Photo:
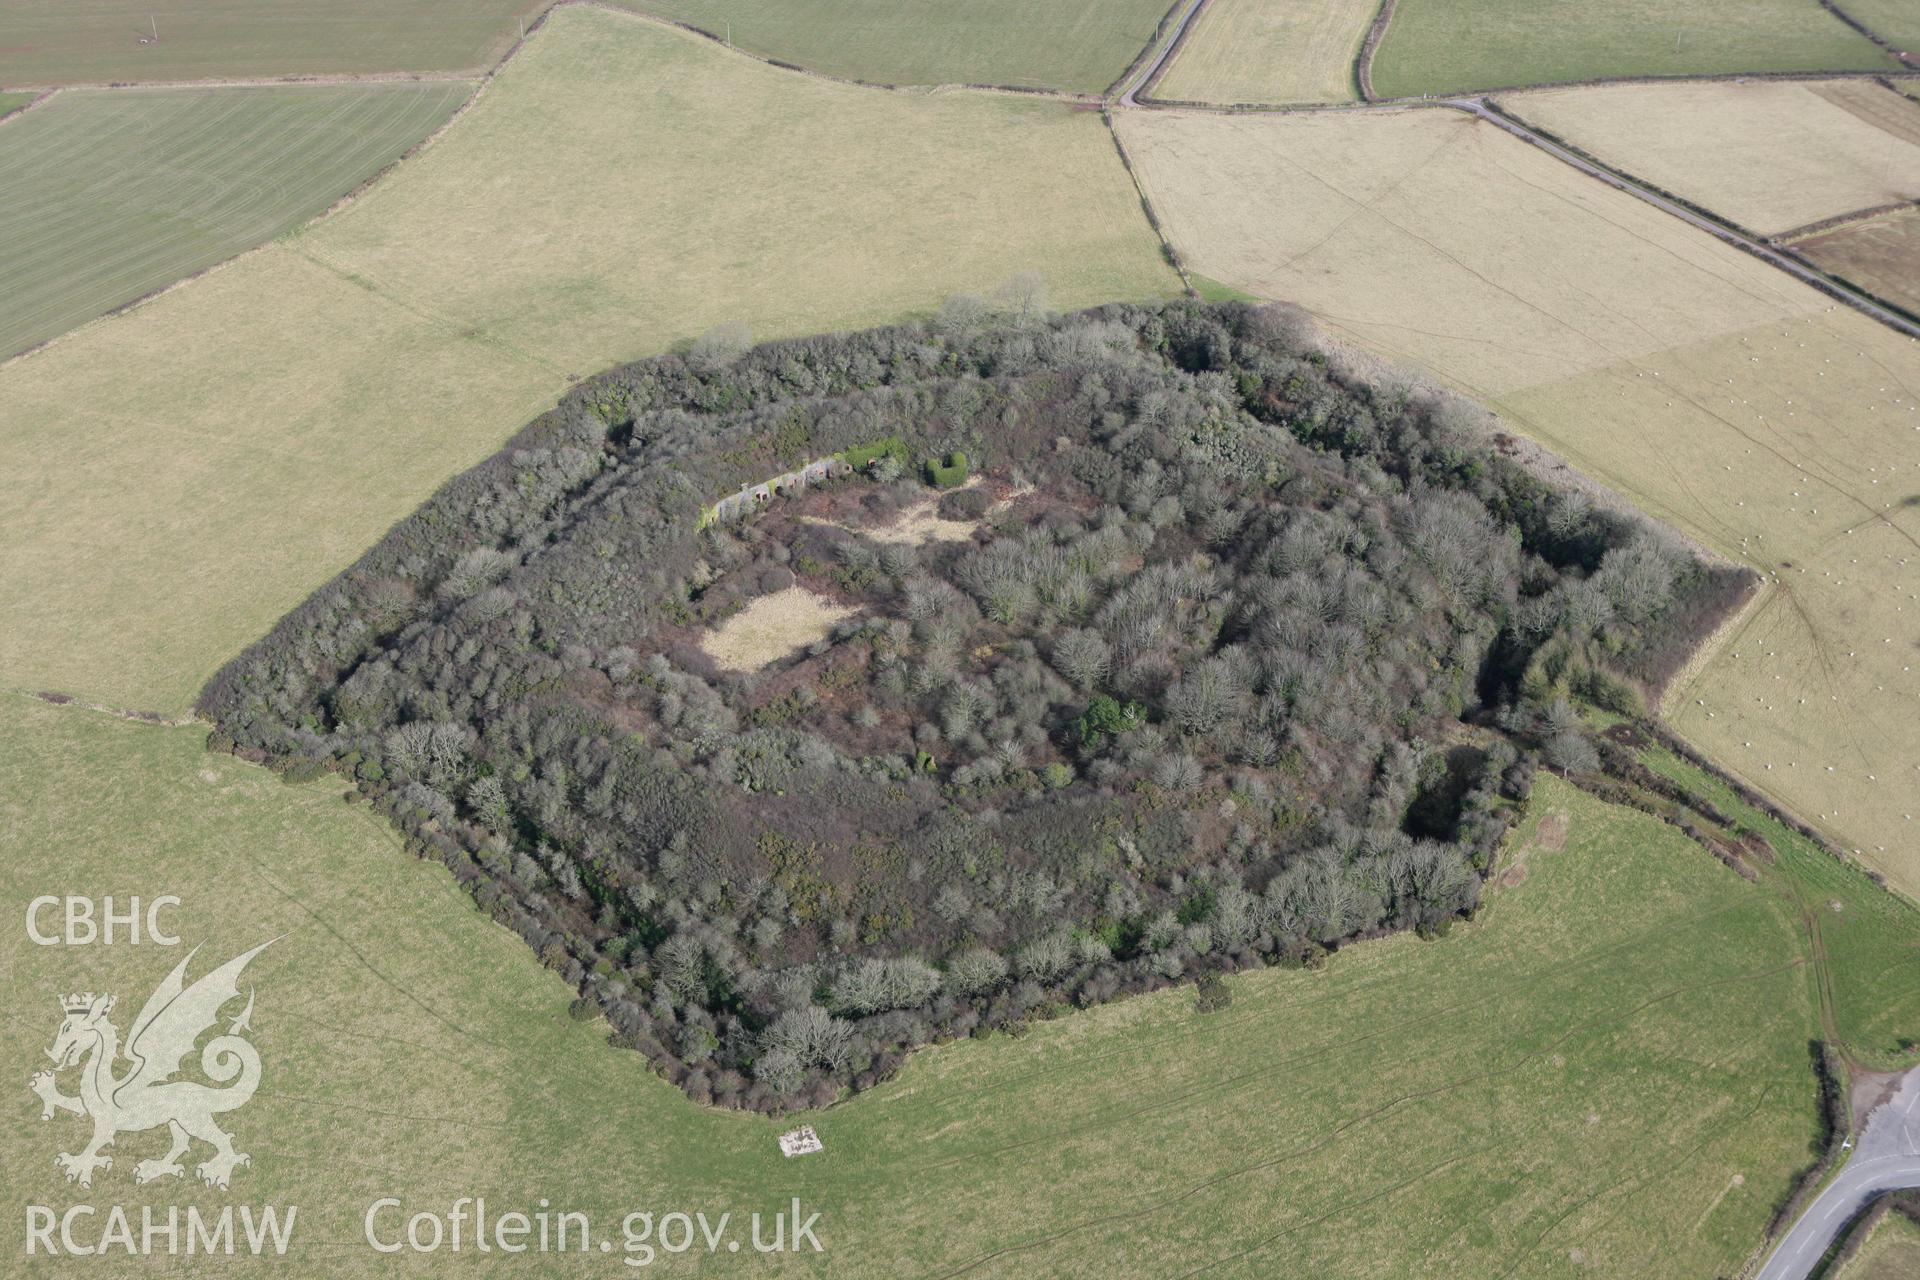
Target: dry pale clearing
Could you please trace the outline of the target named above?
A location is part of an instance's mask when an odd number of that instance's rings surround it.
[[[835,625],[859,611],[838,605],[802,587],[795,586],[757,597],[703,638],[700,646],[723,670],[754,671],[827,637]]]
[[[1267,297],[1294,299],[1321,315],[1335,336],[1429,372],[1495,407],[1507,422],[1663,518],[1768,574],[1768,591],[1689,686],[1669,698],[1677,727],[1734,768],[1844,839],[1911,891],[1920,889],[1920,828],[1909,818],[1920,783],[1920,346],[1750,258],[1484,124],[1457,113],[1427,110],[1382,115],[1270,118],[1130,112],[1120,125],[1172,240],[1199,272]]]
[[[1023,270],[1044,273],[1056,307],[1169,294],[1176,286],[1098,116],[1052,102],[985,94],[908,95],[834,84],[770,67],[645,18],[578,7],[559,11],[447,132],[342,212],[125,314],[95,324],[0,369],[0,670],[11,687],[61,687],[116,704],[179,710],[215,667],[367,546],[442,480],[484,455],[564,389],[570,375],[663,349],[727,320],[745,320],[760,337],[867,325],[931,310],[954,291],[986,291]]]
[[[1346,101],[1356,96],[1353,65],[1378,6],[1369,0],[1212,0],[1189,30],[1179,50],[1152,90],[1155,97],[1182,101],[1237,103],[1305,103]]]
[[[948,519],[939,514],[939,494],[903,506],[887,523],[871,526],[845,524],[816,517],[802,517],[807,521],[852,530],[875,542],[886,545],[918,546],[941,541],[967,541],[980,526],[981,521]],[[989,511],[1003,510],[1021,494],[1017,493],[994,503]],[[983,483],[982,477],[975,475],[957,488],[964,490],[975,489]]]
[[[1920,198],[1920,103],[1869,78],[1811,82],[1765,81],[1624,85],[1563,89],[1513,95],[1500,100],[1509,111],[1613,165],[1760,234],[1773,235],[1857,210]]]

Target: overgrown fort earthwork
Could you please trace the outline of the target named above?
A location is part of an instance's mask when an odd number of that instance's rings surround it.
[[[1476,909],[1492,857],[1538,766],[1591,772],[1600,756],[1567,695],[1632,714],[1752,585],[1746,571],[1708,562],[1648,521],[1596,505],[1506,456],[1471,404],[1366,378],[1328,355],[1296,312],[1239,304],[1113,305],[1066,317],[1000,316],[960,301],[924,323],[746,347],[726,334],[586,380],[492,457],[458,477],[209,682],[199,705],[218,725],[213,741],[301,778],[340,772],[518,933],[636,1048],[697,1098],[770,1111],[823,1102],[886,1076],[910,1048],[1181,980],[1261,964],[1311,965],[1346,941],[1406,929],[1434,935]]]

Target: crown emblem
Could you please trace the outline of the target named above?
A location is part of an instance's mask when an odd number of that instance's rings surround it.
[[[95,993],[88,992],[64,995],[61,999],[61,1006],[66,1013],[84,1013],[90,1010],[95,998]],[[112,998],[108,998],[107,1007],[111,1008]]]

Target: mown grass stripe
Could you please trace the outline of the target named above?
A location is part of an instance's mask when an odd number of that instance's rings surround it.
[[[418,84],[69,92],[0,132],[0,185],[23,196],[0,207],[0,293],[10,304],[0,316],[0,356],[13,354],[275,236],[323,209],[397,157],[448,117],[473,89],[467,82],[439,81]]]

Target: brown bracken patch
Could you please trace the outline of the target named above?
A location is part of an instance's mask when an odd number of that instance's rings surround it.
[[[1606,738],[1629,748],[1641,748],[1649,745],[1650,739],[1638,726],[1630,722],[1622,722],[1611,727],[1603,733]]]

